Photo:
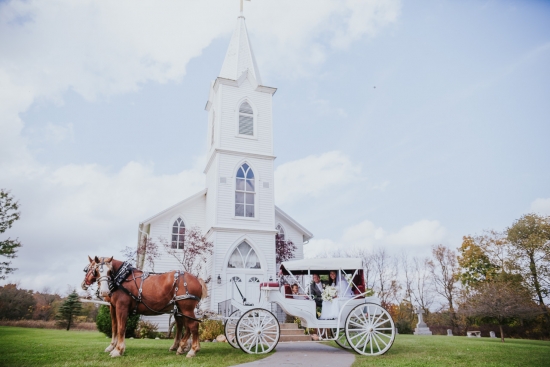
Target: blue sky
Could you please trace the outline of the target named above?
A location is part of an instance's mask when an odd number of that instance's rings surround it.
[[[305,1],[301,2],[257,0],[245,4],[248,29],[264,84],[279,88],[274,97],[274,134],[276,161],[276,203],[316,235],[306,249],[309,256],[336,248],[385,247],[395,253],[408,251],[413,255],[427,255],[432,245],[442,243],[457,248],[463,235],[479,233],[484,229],[503,229],[529,210],[550,215],[550,2],[541,1]],[[199,2],[83,2],[79,5],[58,0],[47,7],[37,1],[0,3],[0,125],[0,186],[10,189],[22,204],[22,218],[7,235],[20,237],[24,245],[14,263],[20,269],[10,279],[35,290],[50,284],[78,284],[86,254],[119,254],[118,249],[135,243],[138,222],[199,190],[204,184],[202,173],[206,145],[207,123],[204,107],[210,83],[219,73],[238,11],[238,1],[213,1]],[[37,266],[45,261],[44,271],[36,272]]]

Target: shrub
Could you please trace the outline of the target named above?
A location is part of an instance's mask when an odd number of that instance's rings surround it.
[[[107,337],[112,337],[112,326],[111,321],[110,310],[109,306],[101,305],[99,308],[98,313],[96,319],[96,324],[98,331],[103,332]],[[126,328],[125,337],[133,337],[136,331],[137,326],[140,319],[140,315],[133,315],[128,317]]]
[[[206,319],[202,319],[204,320],[199,324],[199,337],[200,341],[211,340],[215,339],[219,335],[224,335],[224,326],[221,320]]]
[[[148,321],[140,320],[137,325],[137,329],[135,332],[136,337],[144,339],[146,338],[153,339],[158,336],[158,325]]]

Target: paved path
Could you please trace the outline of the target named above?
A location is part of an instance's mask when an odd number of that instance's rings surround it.
[[[313,342],[290,342],[288,343],[279,343],[276,348],[274,353],[269,357],[253,362],[238,365],[238,367],[284,367],[293,366],[332,367],[346,367],[351,366],[355,359],[354,353],[345,350],[328,346],[321,343]]]

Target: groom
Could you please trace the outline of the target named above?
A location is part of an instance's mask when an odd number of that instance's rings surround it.
[[[322,307],[322,296],[323,288],[324,288],[320,278],[319,274],[313,274],[313,281],[310,286],[310,293],[315,301],[317,307]]]

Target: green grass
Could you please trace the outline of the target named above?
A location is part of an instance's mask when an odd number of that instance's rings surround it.
[[[398,335],[391,349],[383,356],[373,357],[357,356],[353,367],[369,366],[483,366],[550,366],[550,342],[529,340],[507,339],[502,343],[500,339],[480,338],[471,338],[463,337]]]
[[[119,358],[111,358],[108,353],[103,352],[110,342],[104,335],[98,332],[56,330],[10,327],[0,327],[0,366],[101,366],[175,366],[229,366],[254,361],[267,355],[257,356],[247,354],[230,346],[226,343],[201,343],[201,351],[193,358],[186,358],[184,354],[179,356],[174,353],[167,350],[172,344],[174,340],[126,339],[126,351],[124,356]]]

